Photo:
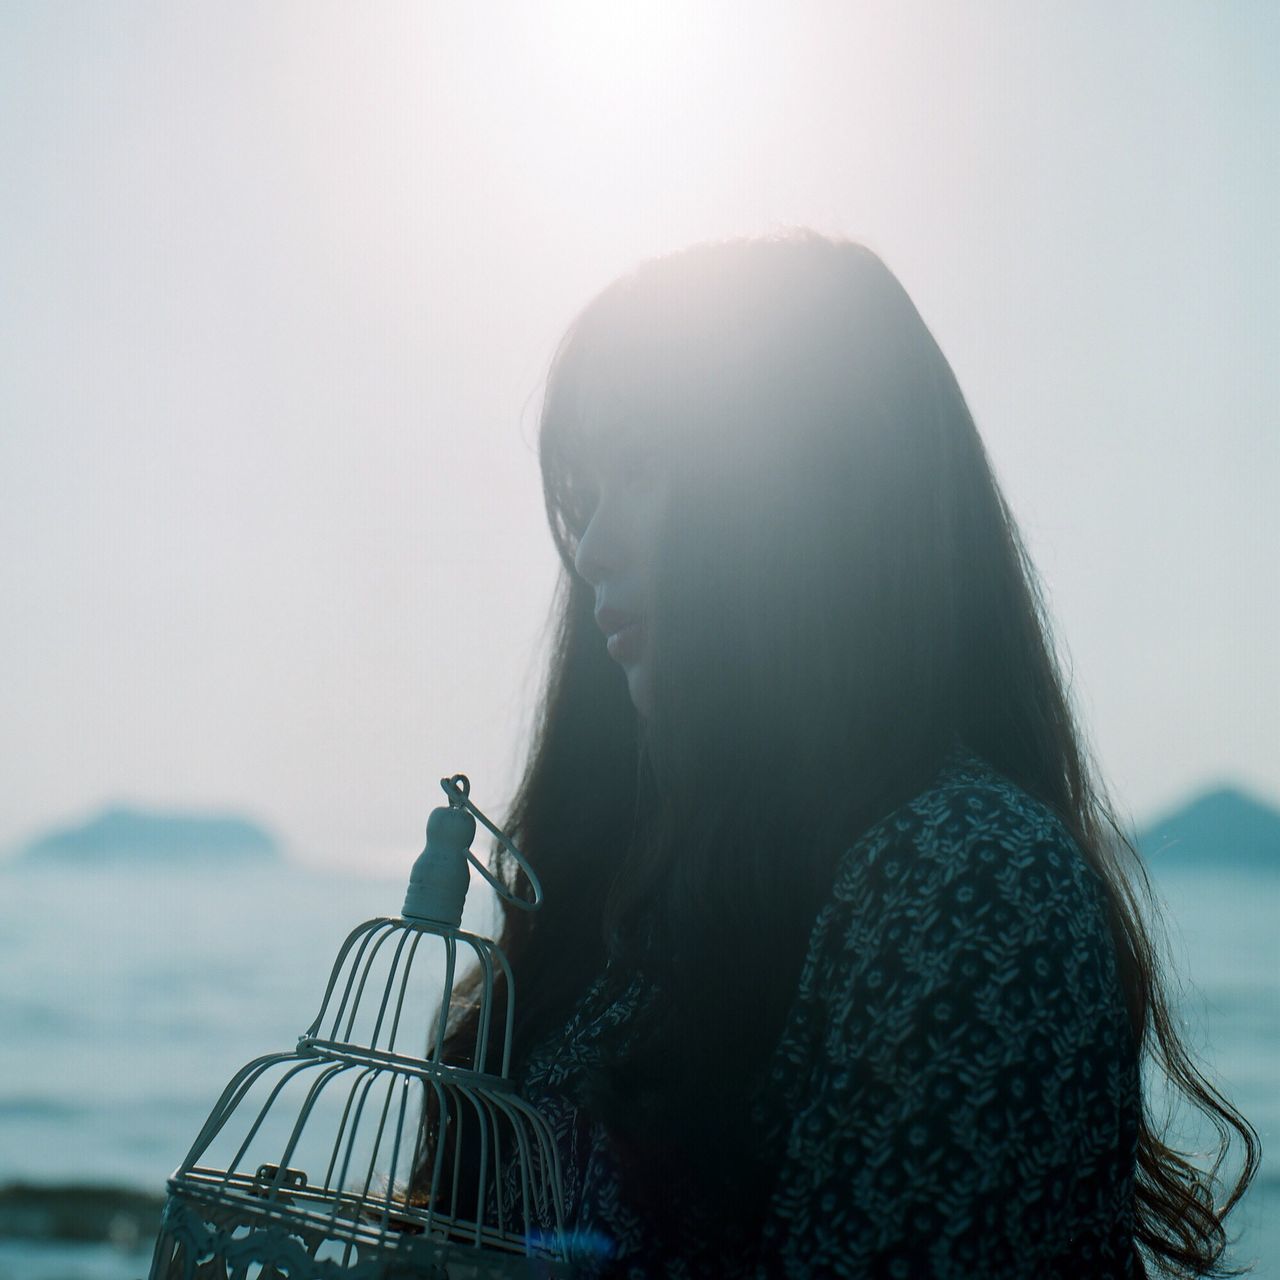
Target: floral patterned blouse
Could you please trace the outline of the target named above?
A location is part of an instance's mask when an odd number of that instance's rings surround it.
[[[1141,1103],[1139,1070],[1097,876],[1053,811],[960,746],[928,789],[879,822],[842,856],[831,895],[815,920],[796,995],[771,1063],[766,1094],[753,1111],[762,1140],[781,1155],[760,1238],[737,1255],[708,1257],[692,1228],[680,1256],[653,1257],[645,1223],[623,1199],[608,1136],[574,1104],[579,1068],[597,1059],[599,1037],[623,1026],[645,993],[637,978],[622,996],[601,1007],[602,978],[588,991],[563,1029],[534,1049],[516,1083],[550,1121],[560,1152],[572,1253],[585,1276],[748,1277],[1143,1277],[1133,1239],[1135,1161]]]

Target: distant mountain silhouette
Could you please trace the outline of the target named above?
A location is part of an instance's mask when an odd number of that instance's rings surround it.
[[[1256,799],[1233,787],[1212,790],[1155,822],[1139,833],[1137,842],[1149,866],[1156,870],[1185,867],[1246,869],[1280,874],[1280,810]]]
[[[19,860],[29,864],[83,865],[93,863],[120,865],[169,863],[186,867],[207,863],[267,864],[279,862],[282,853],[274,837],[257,824],[236,815],[204,815],[179,811],[163,812],[138,810],[125,807],[109,807],[83,825],[55,830],[27,842],[19,851]]]

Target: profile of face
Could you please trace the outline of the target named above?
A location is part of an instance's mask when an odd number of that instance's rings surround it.
[[[643,718],[651,713],[652,671],[649,619],[659,540],[665,516],[668,488],[655,465],[633,460],[627,465],[615,464],[605,469],[598,480],[598,499],[573,557],[577,574],[595,590],[594,613],[609,654],[624,670],[632,703]]]

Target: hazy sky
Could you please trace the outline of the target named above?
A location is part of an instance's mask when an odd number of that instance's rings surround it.
[[[0,845],[113,801],[236,808],[269,822],[309,861],[409,866],[445,773],[468,772],[478,805],[500,817],[523,758],[556,562],[545,524],[533,444],[542,377],[561,329],[592,293],[645,256],[711,237],[803,224],[866,241],[900,276],[952,362],[1044,579],[1088,733],[1121,809],[1140,822],[1198,788],[1230,779],[1280,804],[1280,91],[1280,5],[1261,3],[680,3],[189,4],[5,2],[0,21]]]

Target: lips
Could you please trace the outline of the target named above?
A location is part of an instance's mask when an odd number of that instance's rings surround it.
[[[608,638],[606,646],[608,653],[614,660],[624,664],[634,662],[640,657],[643,639],[643,621],[637,621],[611,634]]]
[[[625,664],[636,661],[640,654],[643,638],[643,620],[639,615],[608,607],[596,610],[595,617],[598,627],[607,637],[606,649],[612,659]]]
[[[640,615],[608,607],[595,611],[595,618],[598,626],[604,635],[608,637],[618,633],[640,622]]]

